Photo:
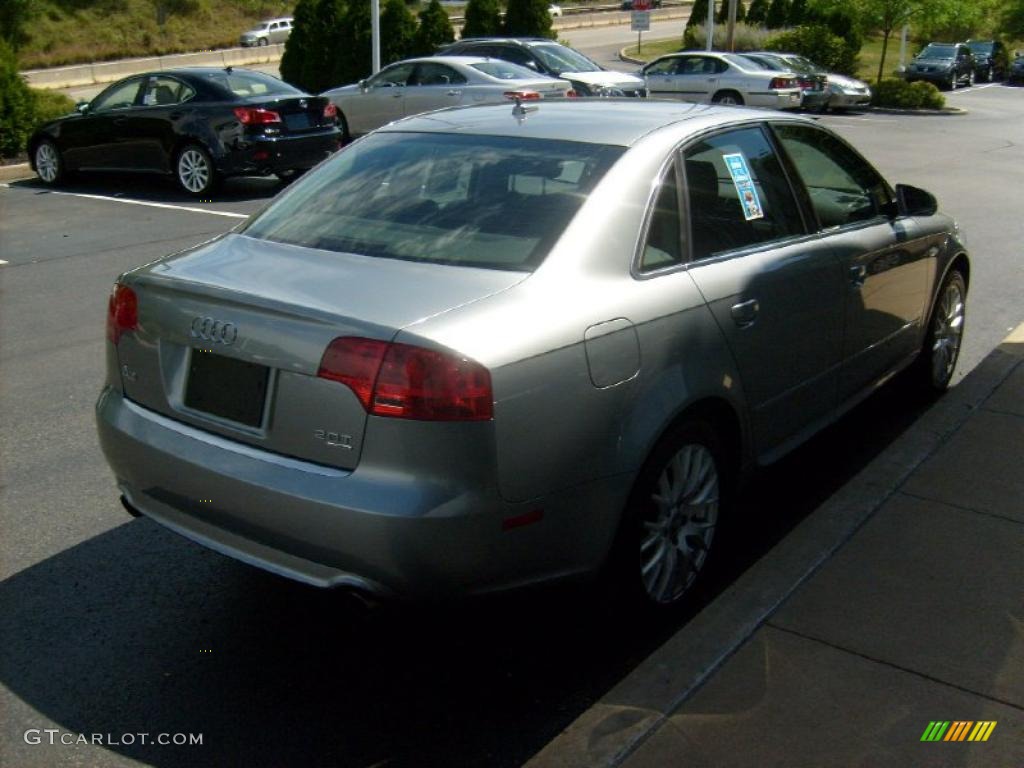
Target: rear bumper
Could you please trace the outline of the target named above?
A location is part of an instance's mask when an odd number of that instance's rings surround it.
[[[293,137],[257,137],[240,142],[234,147],[228,149],[218,161],[218,171],[224,175],[260,174],[291,170],[305,170],[313,167],[337,150],[341,140],[341,133],[336,127],[313,134]]]
[[[830,101],[831,93],[828,91],[804,91],[802,95],[802,106],[806,109],[819,109],[827,105]]]
[[[460,484],[458,477],[440,477],[383,466],[365,452],[357,470],[346,471],[285,457],[207,433],[138,406],[109,387],[102,392],[96,407],[99,442],[127,503],[140,513],[209,548],[272,572],[319,587],[346,587],[381,596],[431,597],[490,592],[585,571],[595,566],[602,549],[580,543],[580,527],[601,500],[616,497],[606,486],[574,490],[562,500],[546,500],[546,517],[538,524],[514,527],[507,523],[537,509],[537,502],[514,504],[503,501],[492,483]],[[469,477],[485,475],[474,468]]]

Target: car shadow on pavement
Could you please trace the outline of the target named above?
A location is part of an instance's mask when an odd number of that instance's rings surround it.
[[[40,190],[104,196],[170,204],[188,205],[244,202],[250,200],[260,200],[272,197],[286,187],[288,183],[274,176],[266,177],[234,177],[226,179],[210,197],[201,199],[188,195],[178,188],[170,177],[147,174],[111,173],[97,174],[76,174],[59,186],[52,187],[35,178],[10,183],[15,187]]]
[[[29,706],[71,734],[109,734],[122,743],[106,745],[111,751],[154,766],[246,765],[253,766],[517,766],[541,748],[891,442],[922,412],[900,387],[887,387],[829,430],[770,469],[759,472],[740,497],[728,556],[715,561],[685,610],[667,620],[644,622],[612,612],[593,592],[577,587],[546,588],[505,597],[440,605],[384,605],[369,609],[347,595],[316,590],[257,571],[194,545],[145,519],[129,521],[0,582],[0,682]],[[202,747],[124,743],[119,734],[202,734]],[[59,746],[28,746],[12,734],[13,746],[36,762],[58,762],[33,751],[71,749]]]

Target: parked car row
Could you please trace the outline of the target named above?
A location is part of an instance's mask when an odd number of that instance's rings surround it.
[[[132,76],[111,85],[90,102],[79,104],[76,113],[41,126],[26,147],[33,167],[44,182],[55,185],[76,171],[108,170],[171,173],[182,190],[193,196],[207,196],[220,180],[231,175],[292,175],[313,166],[341,144],[404,117],[444,108],[514,100],[525,101],[582,96],[667,98],[675,100],[784,109],[856,106],[871,97],[866,85],[853,83],[839,95],[831,92],[830,77],[810,62],[794,55],[764,52],[747,56],[723,53],[686,52],[660,57],[635,74],[607,70],[577,51],[548,39],[485,38],[460,40],[434,55],[393,63],[368,79],[311,96],[271,76],[243,69],[185,68]]]
[[[965,43],[930,43],[910,62],[902,76],[909,82],[926,81],[953,91],[960,86],[971,86],[977,81],[992,82],[1006,78],[1010,70],[1009,54],[1004,43],[997,40],[970,40]]]

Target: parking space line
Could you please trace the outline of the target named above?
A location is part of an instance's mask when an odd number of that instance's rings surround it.
[[[237,213],[156,202],[85,193],[79,193],[51,190],[46,190],[45,193],[50,194],[115,202],[127,204],[205,214],[234,218],[246,219],[249,215]],[[0,187],[10,188],[10,184],[2,183]]]

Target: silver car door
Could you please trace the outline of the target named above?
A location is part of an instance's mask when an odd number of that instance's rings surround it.
[[[368,79],[359,93],[355,95],[350,105],[346,105],[346,117],[348,118],[350,131],[355,134],[366,133],[404,116],[404,100],[408,81],[414,70],[414,63],[398,63],[381,70],[378,74]]]
[[[878,173],[854,150],[832,134],[814,126],[781,123],[773,126],[781,145],[803,183],[820,228],[839,259],[844,274],[845,329],[843,347],[843,366],[839,383],[840,402],[846,401],[876,383],[917,352],[921,339],[923,318],[928,302],[928,282],[933,266],[935,246],[922,237],[912,218],[895,217],[894,194]]]
[[[405,91],[404,108],[404,115],[411,115],[461,104],[465,96],[465,89],[467,85],[467,78],[455,69],[447,65],[433,62],[420,62],[416,67]]]
[[[673,56],[660,59],[653,62],[643,69],[643,75],[645,79],[648,95],[653,98],[681,98],[678,89],[681,82],[674,76],[680,61],[680,57]]]
[[[677,93],[684,100],[694,102],[708,102],[718,83],[717,62],[713,57],[698,55],[689,55],[680,58],[675,76]]]
[[[813,432],[834,411],[841,342],[844,287],[841,270],[829,244],[809,233],[780,162],[762,127],[728,130],[703,139],[683,151],[689,231],[690,273],[703,294],[737,363],[757,453],[764,461],[775,457]]]

